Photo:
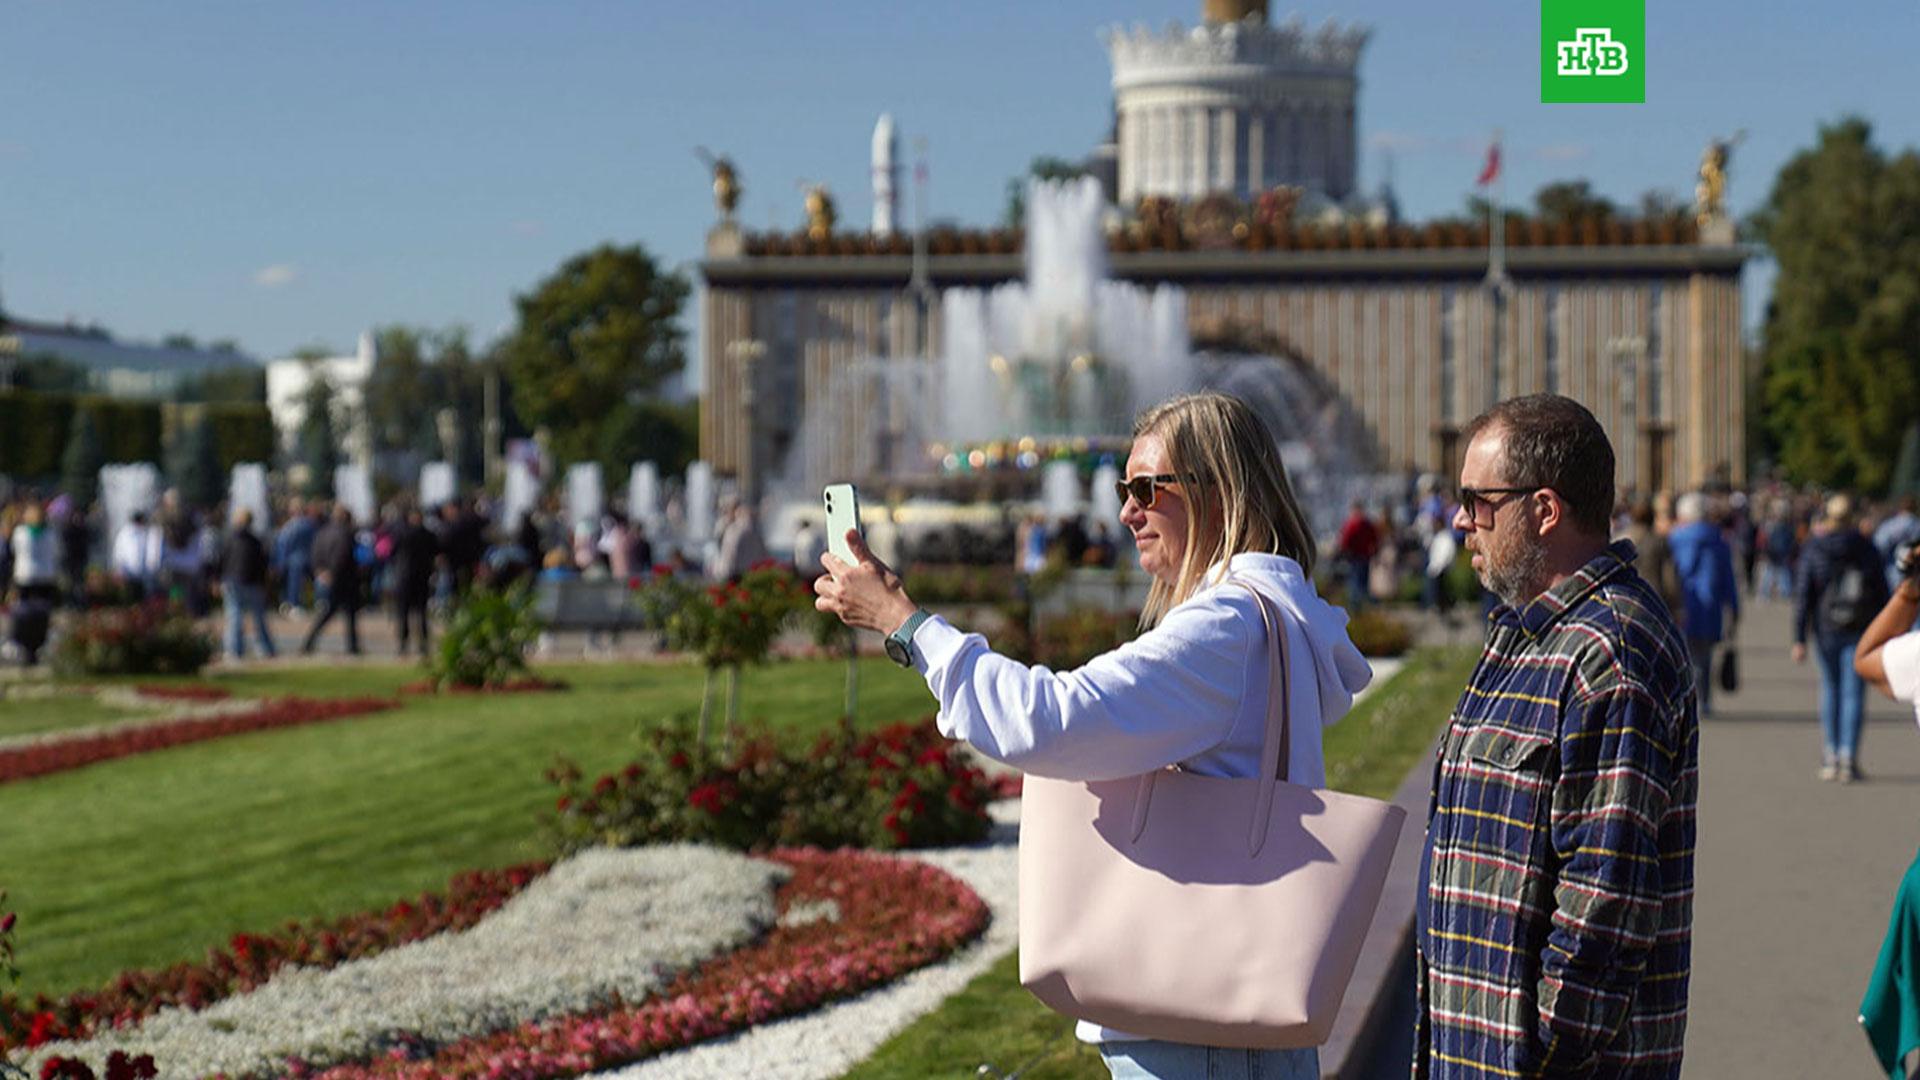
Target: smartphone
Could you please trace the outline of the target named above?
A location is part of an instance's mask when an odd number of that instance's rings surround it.
[[[846,539],[847,531],[861,528],[857,491],[852,484],[842,483],[827,486],[822,493],[826,517],[826,537],[829,551],[838,558],[849,563],[857,562],[856,558]]]

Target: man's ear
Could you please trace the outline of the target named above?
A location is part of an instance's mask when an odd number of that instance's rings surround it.
[[[1533,494],[1538,525],[1537,529],[1539,537],[1546,538],[1559,528],[1569,526],[1568,506],[1558,493],[1550,489],[1543,489]]]

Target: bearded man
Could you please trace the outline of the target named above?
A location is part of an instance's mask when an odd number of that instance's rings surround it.
[[[1630,541],[1609,542],[1616,462],[1603,428],[1588,410],[1568,397],[1535,395],[1503,401],[1468,425],[1455,520],[1484,585],[1498,597],[1483,656],[1451,719],[1436,758],[1418,913],[1418,1023],[1413,1076],[1443,1078],[1573,1077],[1629,1080],[1679,1076],[1688,990],[1698,758],[1698,709],[1687,645],[1661,597],[1635,571]]]

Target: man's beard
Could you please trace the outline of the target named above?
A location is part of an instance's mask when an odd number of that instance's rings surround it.
[[[1501,551],[1498,559],[1491,547],[1482,551],[1482,570],[1479,576],[1483,585],[1506,605],[1518,607],[1535,598],[1541,590],[1539,584],[1544,576],[1545,552],[1541,545],[1526,542],[1523,538],[1504,546],[1512,550]]]

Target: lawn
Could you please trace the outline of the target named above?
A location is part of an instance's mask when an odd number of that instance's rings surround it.
[[[848,1074],[843,1080],[938,1080],[1009,1074],[1019,1067],[1022,1080],[1103,1080],[1109,1074],[1095,1049],[1072,1038],[1072,1023],[1043,1007],[1018,985],[1018,954],[1010,954],[939,1008],[906,1028]],[[1479,650],[1456,648],[1418,651],[1392,680],[1324,734],[1330,787],[1390,799],[1406,776],[1425,755],[1471,672]],[[992,1066],[993,1074],[977,1072],[981,1065]]]
[[[62,693],[46,697],[0,699],[0,739],[4,739],[121,722],[151,715],[149,710],[124,708],[104,703],[85,693]]]
[[[542,666],[574,688],[559,694],[410,698],[394,711],[309,727],[250,734],[157,752],[0,787],[0,882],[18,913],[23,991],[63,993],[100,984],[122,970],[194,959],[239,931],[270,930],[288,919],[348,914],[443,886],[455,872],[541,858],[540,821],[553,796],[541,773],[562,753],[592,772],[608,770],[637,753],[636,732],[668,715],[698,711],[703,670],[690,664]],[[793,661],[745,673],[742,716],[779,715],[782,728],[801,732],[828,727],[841,710],[845,668],[839,661]],[[243,694],[342,696],[389,692],[420,675],[409,667],[318,667],[207,678]],[[878,658],[861,664],[860,722],[864,727],[929,715],[935,706],[919,677]]]

